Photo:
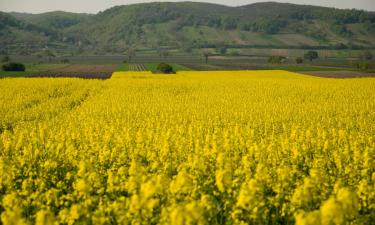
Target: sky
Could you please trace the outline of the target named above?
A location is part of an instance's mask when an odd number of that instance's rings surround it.
[[[113,6],[147,2],[155,2],[155,0],[0,0],[0,11],[11,12],[9,11],[35,13],[39,13],[58,10],[71,12],[92,13],[96,13],[100,11],[103,11]],[[369,11],[375,11],[375,0],[270,0],[268,1],[286,2],[290,3],[314,5],[342,8],[352,8],[363,9]],[[198,2],[208,2],[232,6],[236,6],[249,4],[257,2],[265,2],[262,0],[218,0],[214,1],[210,0],[201,0]],[[177,2],[180,0],[167,0],[170,1]]]

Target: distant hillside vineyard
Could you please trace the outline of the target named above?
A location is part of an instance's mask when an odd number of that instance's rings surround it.
[[[95,54],[112,53],[120,53],[130,47],[141,49],[154,49],[160,47],[181,49],[211,47],[222,45],[240,48],[250,47],[269,48],[273,47],[294,48],[344,48],[359,49],[375,47],[375,13],[358,10],[343,10],[331,8],[268,2],[235,7],[204,3],[180,2],[182,3],[151,3],[117,6],[96,14],[79,14],[58,11],[40,14],[14,13],[8,13],[0,12],[0,52],[15,52],[27,55],[46,47],[53,49],[78,52],[91,52]]]

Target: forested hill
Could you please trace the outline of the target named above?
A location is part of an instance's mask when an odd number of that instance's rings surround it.
[[[182,3],[147,3],[113,7],[97,14],[82,14],[62,12],[58,11],[40,14],[10,13],[0,13],[0,42],[3,52],[5,47],[28,53],[28,49],[39,48],[46,45],[52,48],[69,49],[83,51],[90,51],[94,53],[122,52],[130,46],[138,48],[156,48],[162,46],[172,48],[205,47],[221,45],[244,47],[312,47],[335,48],[362,48],[375,47],[375,13],[357,10],[343,10],[321,7],[270,2],[234,7],[204,3],[180,2]]]

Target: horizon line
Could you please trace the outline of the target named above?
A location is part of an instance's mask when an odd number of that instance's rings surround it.
[[[236,5],[231,5],[215,3],[208,2],[190,1],[173,2],[171,1],[153,1],[155,2],[133,3],[129,4],[115,5],[105,9],[94,12],[77,12],[61,10],[55,10],[39,12],[14,11],[4,11],[0,10],[0,12],[11,13],[31,14],[38,15],[36,14],[41,14],[57,12],[61,12],[78,14],[82,14],[95,15],[108,10],[115,7],[119,7],[137,5],[143,5],[157,3],[167,4],[170,3],[176,4],[187,3],[199,3],[215,5],[219,6],[223,6],[231,8],[237,8],[251,5],[260,4],[271,3],[289,5],[308,6],[315,7],[328,8],[342,10],[355,10],[369,12],[375,12],[375,11],[365,10],[366,9],[352,8],[343,8],[324,6],[319,5],[301,4],[284,2],[268,1],[261,2],[263,1],[261,1],[253,3],[240,5],[234,6]]]

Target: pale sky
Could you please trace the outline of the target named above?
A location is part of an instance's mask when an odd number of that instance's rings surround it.
[[[75,12],[96,13],[100,11],[103,11],[113,6],[131,4],[145,2],[155,2],[155,0],[0,0],[0,11],[10,12],[11,11],[22,12],[37,13],[60,10],[62,11]],[[290,3],[314,5],[342,8],[352,8],[363,9],[369,11],[375,11],[375,0],[272,0],[279,2],[286,2]],[[233,6],[245,5],[257,2],[265,2],[262,0],[218,0],[214,1],[210,0],[202,0],[198,2],[208,2]],[[179,0],[169,0],[169,2],[179,2]]]

